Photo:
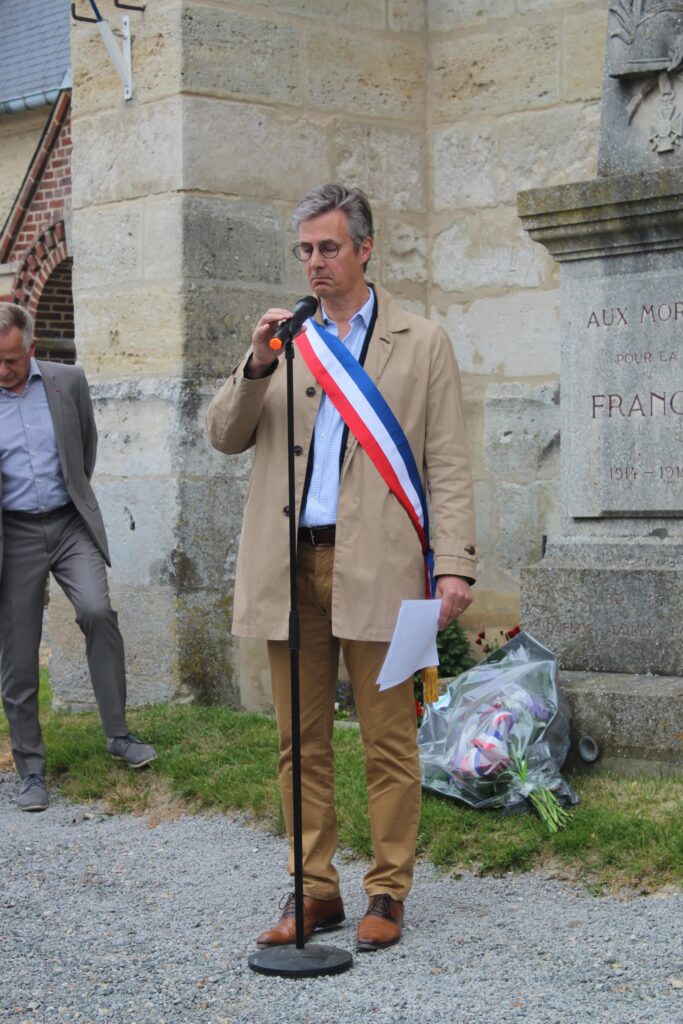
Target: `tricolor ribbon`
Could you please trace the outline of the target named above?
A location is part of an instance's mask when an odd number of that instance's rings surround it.
[[[371,378],[353,355],[338,338],[313,320],[308,319],[294,341],[310,371],[409,516],[417,533],[425,562],[425,589],[427,598],[433,594],[433,555],[429,543],[429,527],[426,497],[412,451],[403,430],[390,407]]]

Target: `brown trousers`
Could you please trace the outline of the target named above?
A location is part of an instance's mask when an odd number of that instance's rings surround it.
[[[339,876],[332,862],[337,845],[332,741],[340,646],[348,670],[365,750],[365,765],[372,844],[374,857],[363,882],[368,896],[385,893],[403,902],[411,887],[420,810],[421,783],[416,737],[416,716],[412,680],[380,693],[375,682],[389,645],[385,643],[339,639],[331,634],[331,603],[334,548],[300,544],[298,552],[298,596],[300,627],[300,676],[303,852],[304,893],[319,899],[330,899],[339,895]],[[290,842],[289,871],[293,874],[292,815],[290,652],[287,641],[268,641],[274,703],[280,736],[279,783]]]

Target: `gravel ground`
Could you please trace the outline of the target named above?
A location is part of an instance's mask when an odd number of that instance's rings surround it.
[[[341,975],[303,981],[268,977],[250,971],[247,961],[257,933],[276,919],[279,898],[288,888],[283,841],[222,817],[188,817],[151,827],[143,817],[103,815],[97,808],[73,805],[56,795],[46,814],[21,814],[14,805],[15,777],[0,776],[0,1018],[18,1024],[85,1024],[108,1021],[118,1024],[463,1024],[676,1024],[683,1021],[683,893],[620,900],[589,895],[575,887],[533,874],[501,878],[447,877],[421,863],[407,908],[404,938],[399,945],[379,953],[354,955],[354,968]],[[348,921],[315,941],[353,950],[356,918],[363,912],[362,863],[340,864]]]

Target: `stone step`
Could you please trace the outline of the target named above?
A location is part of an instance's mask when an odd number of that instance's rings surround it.
[[[683,677],[608,673],[560,671],[559,683],[571,707],[571,749],[565,767],[595,771],[610,771],[620,774],[670,775],[683,772]],[[580,756],[579,743],[587,737],[593,740],[598,752],[597,760],[587,761]]]

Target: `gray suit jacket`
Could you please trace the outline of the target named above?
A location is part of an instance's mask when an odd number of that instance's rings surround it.
[[[80,367],[38,360],[54,426],[62,471],[68,492],[94,542],[109,565],[110,563],[108,545],[102,516],[90,480],[95,466],[97,446],[97,433],[89,390],[85,374]],[[2,564],[2,524],[0,516],[0,572]],[[0,476],[0,503],[2,483]]]

